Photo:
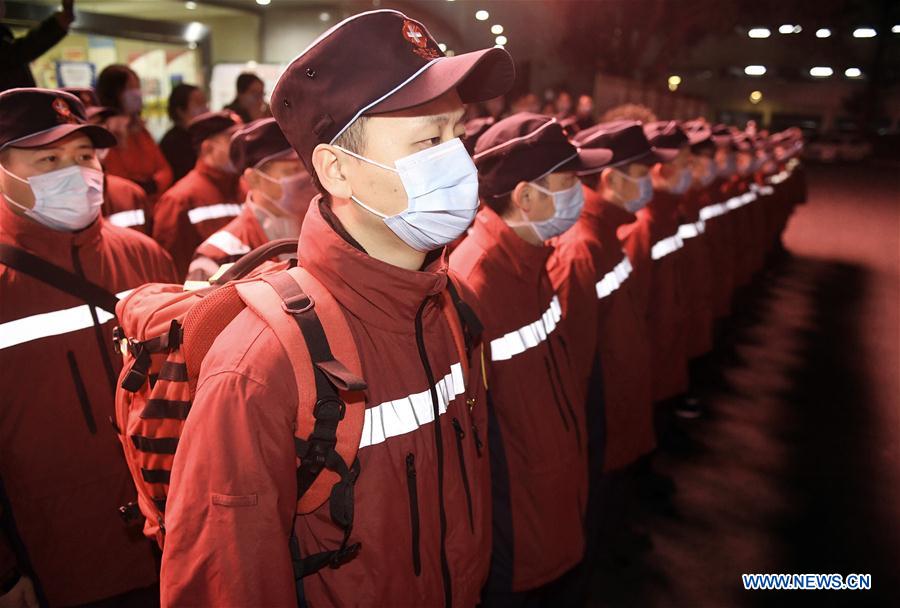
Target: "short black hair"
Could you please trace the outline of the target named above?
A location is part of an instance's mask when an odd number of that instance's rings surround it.
[[[241,94],[245,92],[254,84],[258,82],[263,85],[262,79],[252,72],[243,72],[238,77],[236,83],[237,94]]]
[[[177,121],[177,110],[187,110],[190,97],[193,92],[200,89],[198,87],[190,84],[180,83],[173,88],[168,99],[167,113],[171,120]]]
[[[123,64],[111,64],[102,70],[97,80],[95,90],[101,106],[111,107],[122,112],[121,96],[126,87],[130,76],[138,77],[136,73],[129,67]]]

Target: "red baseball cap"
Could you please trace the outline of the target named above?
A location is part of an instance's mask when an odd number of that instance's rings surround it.
[[[47,145],[76,132],[81,132],[88,137],[96,148],[108,148],[116,145],[116,137],[104,127],[87,123],[84,106],[78,98],[71,94],[63,91],[37,88],[18,88],[0,92],[0,151],[6,147],[35,148]]]
[[[230,159],[235,168],[240,172],[248,168],[256,168],[271,160],[280,159],[297,158],[295,152],[285,138],[274,118],[264,118],[252,122],[232,135],[229,150]]]
[[[483,198],[494,198],[508,194],[513,191],[519,182],[536,180],[551,173],[569,171],[580,172],[592,167],[605,166],[614,156],[610,150],[599,147],[588,149],[579,149],[570,142],[567,133],[555,118],[540,114],[521,112],[495,123],[481,135],[476,143],[474,160],[479,172],[479,192]]]
[[[290,143],[310,171],[312,151],[319,143],[333,143],[359,116],[399,111],[427,103],[456,88],[463,103],[479,102],[505,94],[515,81],[515,69],[510,55],[503,49],[491,48],[449,57],[444,54],[424,25],[398,11],[385,9],[361,13],[347,18],[324,33],[290,63],[279,79],[271,98],[273,115]]]
[[[234,112],[226,110],[215,112],[207,112],[199,115],[191,120],[187,126],[187,130],[194,148],[198,150],[202,142],[211,137],[221,134],[226,134],[231,135],[241,127],[243,123],[240,117]]]
[[[639,121],[625,120],[621,120],[598,124],[578,132],[571,141],[582,150],[598,147],[612,151],[613,158],[605,165],[578,171],[578,175],[582,176],[596,173],[607,166],[612,167],[635,163],[647,165],[670,161],[677,156],[678,150],[655,148],[649,142]]]

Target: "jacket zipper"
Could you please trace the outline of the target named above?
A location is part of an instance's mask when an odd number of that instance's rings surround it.
[[[564,427],[566,431],[570,430],[568,421],[561,405],[556,384],[554,380],[549,360],[544,356],[544,361],[546,370],[553,394],[555,404],[556,404],[558,412],[560,416]]]
[[[482,456],[483,443],[480,437],[480,433],[477,426],[473,421],[472,427],[473,438],[475,445],[477,455],[480,459]]]
[[[96,434],[97,430],[96,423],[83,379],[82,377],[73,351],[67,351],[66,355],[78,398],[86,425],[91,434]]]
[[[116,387],[116,376],[110,356],[108,342],[104,336],[102,328],[97,315],[96,308],[92,305],[88,303],[88,307],[91,317],[95,336],[100,352],[101,359],[111,391],[114,395]],[[80,259],[77,246],[73,245],[71,248],[71,255],[73,263],[73,267],[77,275],[86,280]]]
[[[456,436],[460,469],[467,505],[470,528],[474,534],[474,523],[473,508],[470,487],[465,461],[463,441],[465,437],[465,433],[458,419],[454,417],[452,421]]]
[[[406,469],[411,521],[412,551],[412,557],[414,572],[416,576],[420,576],[421,572],[420,539],[420,520],[418,502],[415,462],[415,457],[413,453],[408,453],[406,459]]]
[[[549,333],[547,336],[547,348],[552,365],[553,371],[551,372],[549,364],[545,358],[545,364],[547,364],[548,375],[555,377],[559,390],[562,395],[562,400],[565,404],[570,416],[575,430],[577,444],[580,450],[582,446],[581,435],[573,407],[570,401],[563,385],[559,366],[557,362],[553,346],[553,341]],[[560,401],[557,396],[557,404],[559,407]],[[554,395],[556,396],[556,389],[554,386]],[[569,431],[567,423],[565,429]],[[551,380],[551,385],[555,384]]]
[[[444,452],[440,419],[439,403],[437,398],[436,385],[433,372],[431,368],[424,342],[424,334],[422,316],[429,299],[425,298],[419,308],[415,318],[415,333],[419,354],[427,379],[431,397],[433,412],[433,424],[436,448],[437,484],[439,507],[440,537],[440,560],[444,597],[444,604],[448,608],[452,605],[452,590],[450,572],[446,549],[446,536],[447,520],[444,502]]]

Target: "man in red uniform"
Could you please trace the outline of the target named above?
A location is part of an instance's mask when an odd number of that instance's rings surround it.
[[[189,124],[188,130],[194,146],[198,151],[198,159],[194,169],[163,194],[154,207],[153,236],[172,256],[180,278],[185,276],[196,247],[204,240],[227,224],[240,213],[244,194],[239,175],[230,162],[230,137],[241,125],[239,118],[230,111],[201,114]]]
[[[286,238],[298,238],[302,222],[311,200],[317,192],[308,173],[272,117],[255,122],[233,135],[230,146],[230,157],[235,169],[240,172],[250,188],[242,212],[222,229],[212,234],[198,247],[190,266],[188,276],[189,280],[204,280],[215,274],[222,264],[233,262],[245,253],[272,240]]]
[[[112,351],[111,334],[115,297],[148,281],[171,281],[176,277],[169,256],[148,237],[110,224],[98,216],[103,199],[103,175],[94,150],[115,145],[115,138],[102,127],[87,125],[81,101],[67,93],[42,89],[16,89],[0,94],[0,285],[0,357],[2,406],[0,422],[0,603],[16,606],[37,606],[35,595],[48,605],[75,605],[117,597],[123,604],[141,606],[154,604],[156,573],[152,549],[137,529],[127,527],[117,514],[118,508],[134,500],[135,492],[116,437],[106,422],[113,414],[113,391],[121,362]]]
[[[150,222],[152,218],[150,201],[141,187],[127,179],[112,175],[105,175],[104,202],[100,213],[113,225],[133,229],[146,234],[150,234]]]
[[[483,205],[468,236],[451,255],[451,266],[476,293],[483,313],[484,339],[491,344],[491,424],[489,432],[493,502],[493,547],[490,578],[484,594],[484,606],[522,604],[541,587],[554,581],[580,563],[584,550],[584,513],[587,496],[587,444],[583,386],[586,374],[575,354],[583,352],[591,365],[596,313],[581,317],[587,324],[582,334],[562,329],[563,308],[545,267],[553,249],[544,242],[561,234],[575,224],[582,209],[583,193],[574,171],[583,167],[579,153],[555,118],[522,112],[498,122],[478,138],[474,158],[480,172],[479,192]],[[600,157],[598,164],[610,158],[607,150],[593,150],[586,154]],[[567,341],[587,342],[587,349]]]
[[[302,579],[302,591],[310,605],[421,606],[475,606],[488,571],[490,546],[488,456],[484,447],[487,415],[479,345],[469,354],[458,346],[440,303],[451,279],[466,302],[473,296],[448,271],[444,246],[464,234],[477,210],[477,171],[462,143],[464,105],[507,93],[514,80],[514,66],[506,50],[493,48],[446,58],[424,25],[394,10],[378,10],[351,16],[318,38],[289,65],[273,91],[272,106],[278,125],[324,192],[310,204],[300,236],[299,264],[330,297],[316,299],[320,318],[338,315],[346,319],[368,388],[350,545],[362,548],[344,555],[340,567],[324,568]],[[298,398],[291,365],[272,330],[250,310],[245,310],[220,334],[204,361],[192,409],[181,437],[171,477],[161,579],[163,605],[289,606],[297,601],[288,539],[295,533],[301,557],[339,546],[344,533],[330,518],[327,504],[310,514],[297,515],[296,449],[292,429]]]

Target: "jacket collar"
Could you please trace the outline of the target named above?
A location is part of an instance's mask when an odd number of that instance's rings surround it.
[[[202,160],[198,159],[194,167],[194,171],[211,183],[221,192],[229,196],[230,199],[238,200],[236,196],[230,196],[238,190],[241,176],[238,174],[227,172],[206,163]]]
[[[554,250],[552,246],[546,245],[535,246],[527,242],[517,235],[497,213],[487,207],[483,207],[478,213],[467,237],[473,239],[484,250],[497,257],[500,264],[508,266],[514,275],[526,280],[545,270],[547,261]]]
[[[26,216],[15,213],[4,199],[0,199],[0,231],[17,246],[60,266],[71,267],[71,250],[99,245],[101,237],[101,225],[104,220],[100,217],[85,229],[77,232],[60,231],[48,227]]]
[[[397,267],[373,258],[349,235],[331,210],[328,202],[319,196],[312,201],[302,225],[298,252],[299,264],[323,284],[341,305],[357,318],[385,330],[404,333],[413,333],[415,316],[423,301],[442,292],[446,288],[448,268],[446,250],[434,254],[421,271],[412,271]],[[426,315],[438,313],[438,307],[431,305],[426,308]]]

